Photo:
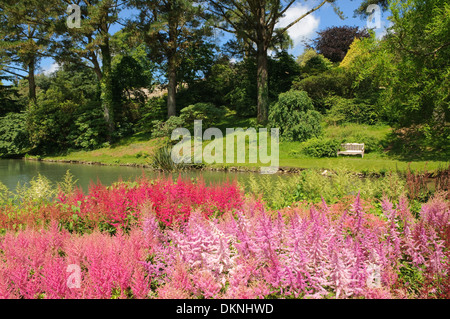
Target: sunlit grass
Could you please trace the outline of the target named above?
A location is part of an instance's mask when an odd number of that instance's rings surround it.
[[[290,142],[281,140],[279,146],[279,166],[284,167],[304,169],[320,169],[335,170],[340,168],[363,173],[381,173],[397,171],[404,172],[409,168],[414,171],[433,171],[449,166],[449,161],[410,161],[398,159],[383,152],[370,152],[365,154],[363,159],[359,156],[340,156],[336,158],[311,158],[301,153],[302,142]],[[149,165],[156,150],[166,144],[163,138],[152,139],[149,134],[136,134],[130,137],[122,139],[118,144],[90,151],[73,151],[64,156],[47,157],[47,159],[57,160],[100,163],[111,165]],[[362,132],[366,135],[382,141],[392,129],[388,126],[384,125],[371,126],[358,124],[350,124],[339,126],[325,126],[321,137],[340,139]],[[271,163],[261,163],[259,156],[260,149],[258,147],[258,154],[256,163],[251,163],[249,159],[249,146],[247,138],[245,146],[245,161],[238,161],[237,153],[243,151],[235,145],[234,160],[228,163],[226,157],[227,151],[226,146],[227,137],[225,133],[225,127],[220,127],[221,132],[226,136],[219,137],[215,140],[218,145],[223,147],[223,156],[218,158],[217,163],[207,163],[203,160],[203,164],[218,168],[240,167],[254,170],[263,166],[269,166]],[[245,130],[247,126],[240,125],[248,122],[236,123],[236,127],[241,127]],[[205,140],[202,145],[203,150],[211,141]],[[269,159],[271,144],[270,139],[268,139]],[[191,151],[194,155],[193,143],[191,141]],[[230,126],[231,122],[221,123]],[[174,140],[173,145],[179,142]]]

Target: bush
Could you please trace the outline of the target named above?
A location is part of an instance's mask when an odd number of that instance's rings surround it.
[[[292,88],[296,90],[302,90],[307,92],[308,96],[312,99],[315,109],[325,114],[327,107],[325,100],[329,95],[336,95],[349,98],[353,97],[352,88],[353,80],[344,70],[338,69],[332,69],[318,75],[314,75],[293,83]]]
[[[382,145],[382,141],[373,136],[371,136],[363,132],[358,132],[353,135],[343,139],[341,143],[364,143],[365,145],[365,153],[375,152],[380,151],[383,149]]]
[[[75,114],[74,125],[76,126],[71,131],[67,138],[73,147],[85,149],[93,149],[99,147],[106,139],[107,125],[104,119],[103,111],[102,111],[100,103],[96,102],[90,102],[80,108],[79,114]]]
[[[339,126],[327,126],[324,136],[331,138],[341,143],[365,143],[365,153],[381,151],[387,146],[387,139],[390,128],[382,125],[371,126],[363,124],[356,124],[352,123]]]
[[[10,155],[14,155],[22,153],[29,145],[28,138],[28,134],[26,128],[26,115],[23,113],[9,113],[5,116],[0,118],[0,156]]]
[[[164,137],[170,137],[173,130],[180,127],[185,127],[185,122],[184,118],[175,116],[171,116],[167,121],[162,121],[158,120],[152,121],[153,128],[152,135],[153,138]]]
[[[227,112],[225,107],[217,107],[211,103],[197,103],[184,108],[180,112],[180,118],[182,118],[188,127],[193,127],[194,120],[202,120],[203,127],[209,127],[218,121],[225,116]]]
[[[302,152],[306,155],[313,157],[319,157],[317,158],[326,157],[336,157],[337,151],[340,146],[340,142],[334,139],[314,138],[304,143],[302,147]]]
[[[270,108],[269,115],[269,125],[272,127],[276,127],[280,128],[280,136],[285,139],[291,141],[304,141],[312,137],[320,135],[321,129],[321,114],[315,110],[312,101],[306,92],[293,90],[280,94],[277,102]]]
[[[154,126],[153,122],[156,121],[162,122],[166,118],[167,112],[167,103],[166,98],[162,97],[153,97],[148,100],[145,105],[140,111],[141,117],[137,124],[137,130],[144,132],[151,132]]]
[[[341,124],[347,122],[366,124],[372,125],[376,123],[379,117],[373,105],[369,105],[363,101],[359,101],[356,99],[349,99],[337,96],[331,96],[324,99],[325,106],[328,110],[326,120],[328,123],[337,124]]]
[[[194,126],[194,120],[202,120],[202,127],[206,128],[209,127],[224,117],[227,112],[226,107],[217,107],[210,103],[196,103],[181,110],[179,116],[172,116],[166,121],[156,120],[152,122],[153,128],[152,137],[170,137],[173,130],[180,127],[186,128],[192,130]]]

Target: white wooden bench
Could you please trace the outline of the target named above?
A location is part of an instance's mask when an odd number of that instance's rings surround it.
[[[360,144],[361,143],[343,143],[345,144],[341,144],[341,148],[345,149],[337,152],[337,156],[342,155],[356,155],[360,154],[363,159],[364,153],[364,143]]]

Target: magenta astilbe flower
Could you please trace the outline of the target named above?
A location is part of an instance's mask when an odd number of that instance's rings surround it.
[[[357,196],[356,196],[354,204],[352,204],[352,208],[351,210],[355,216],[356,220],[356,225],[355,229],[356,233],[360,232],[361,231],[365,221],[364,216],[364,211],[361,203],[360,192],[358,192]]]
[[[438,197],[433,199],[428,203],[423,205],[420,214],[420,219],[435,229],[439,236],[444,239],[447,235],[447,233],[450,227],[450,209],[447,203],[441,198]]]
[[[393,207],[393,204],[387,198],[383,198],[382,202],[381,203],[381,207],[384,214],[388,220],[393,220],[397,217],[396,216],[397,213]]]
[[[297,297],[302,294],[309,295],[313,290],[318,289],[318,285],[310,275],[312,264],[308,258],[307,251],[307,245],[306,230],[307,222],[305,221],[299,222],[298,216],[291,219],[291,220],[287,238],[285,243],[288,251],[280,257],[283,265],[283,272],[282,277],[285,282],[285,289],[286,293]]]
[[[67,282],[66,277],[67,279],[67,266],[63,258],[59,257],[52,258],[47,258],[43,266],[42,273],[42,291],[45,291],[46,299],[61,299],[67,297],[68,289]]]
[[[134,271],[131,278],[130,287],[134,298],[138,299],[142,299],[146,298],[150,290],[150,284],[149,280],[150,276],[147,276],[144,267],[140,267],[138,266],[134,268]]]
[[[399,201],[396,207],[397,211],[397,214],[404,223],[409,222],[407,223],[412,223],[414,219],[414,217],[412,215],[408,205],[408,200],[406,196],[401,196],[399,199]]]
[[[10,282],[9,277],[7,273],[7,267],[2,263],[0,263],[0,299],[13,299],[14,297],[13,293],[13,289]]]
[[[438,239],[436,235],[431,241],[432,251],[429,257],[427,265],[428,274],[433,278],[434,276],[441,277],[447,275],[448,267],[449,262],[447,257],[444,252],[445,247],[443,241]]]

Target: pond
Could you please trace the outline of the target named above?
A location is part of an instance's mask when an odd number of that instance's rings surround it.
[[[155,178],[162,175],[166,176],[171,175],[174,179],[180,175],[186,178],[194,178],[202,176],[206,183],[217,183],[231,181],[236,178],[240,181],[245,181],[251,175],[257,178],[260,176],[268,176],[257,173],[241,172],[207,171],[193,170],[176,173],[163,173],[149,169],[123,166],[111,166],[78,164],[60,163],[39,161],[12,159],[0,159],[0,182],[7,186],[10,190],[14,191],[18,183],[22,185],[29,182],[39,174],[46,177],[54,183],[62,181],[64,176],[68,170],[78,182],[77,184],[85,191],[87,191],[90,183],[99,181],[103,184],[108,186],[120,179],[127,181],[143,176],[144,173],[146,177]],[[272,175],[274,179],[278,175]]]

